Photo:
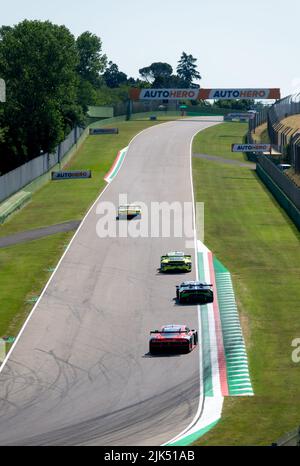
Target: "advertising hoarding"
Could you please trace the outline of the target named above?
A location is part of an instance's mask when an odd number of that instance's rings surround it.
[[[61,171],[53,172],[51,173],[52,179],[53,180],[57,180],[76,179],[80,179],[91,178],[91,170],[77,170],[75,171]]]
[[[232,152],[270,152],[271,146],[270,144],[232,144],[232,149],[231,147]]]
[[[250,88],[242,89],[238,88],[218,89],[204,89],[200,88],[182,89],[148,89],[130,88],[130,98],[133,100],[194,100],[223,99],[256,99],[260,100],[267,99],[280,99],[280,88]]]

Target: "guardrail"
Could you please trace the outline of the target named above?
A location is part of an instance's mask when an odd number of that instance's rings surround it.
[[[287,177],[267,155],[257,155],[257,161],[265,171],[272,179],[276,184],[285,194],[293,203],[297,208],[300,212],[300,188],[292,182],[290,178]]]
[[[277,200],[282,207],[290,217],[298,228],[300,230],[300,188],[278,168],[272,156],[264,155],[257,153],[247,152],[247,158],[256,163],[256,171],[258,175]],[[249,131],[245,138],[248,143],[253,143],[252,133]],[[294,146],[299,149],[298,156],[300,151],[300,146]]]

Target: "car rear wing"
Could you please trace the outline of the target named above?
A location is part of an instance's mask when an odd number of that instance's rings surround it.
[[[185,259],[190,259],[193,257],[190,255],[177,256],[175,255],[171,256],[167,255],[163,255],[162,257],[161,255],[161,260],[174,258],[175,259],[176,257],[176,260]]]
[[[138,205],[121,205],[117,208],[120,210],[141,210],[141,207]]]
[[[176,285],[176,289],[184,288],[187,289],[193,289],[197,287],[204,289],[209,287],[213,287],[213,284],[203,284],[201,285]]]
[[[177,330],[164,332],[159,330],[154,330],[149,332],[151,333],[149,334],[170,334],[175,333],[173,334],[184,333],[184,334],[188,333],[187,330]],[[194,329],[190,330],[193,331],[194,331]]]

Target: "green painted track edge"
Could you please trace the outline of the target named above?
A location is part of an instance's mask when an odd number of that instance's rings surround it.
[[[214,395],[213,391],[212,376],[211,353],[210,348],[210,339],[209,330],[208,313],[208,309],[207,305],[202,305],[200,314],[201,316],[201,343],[203,351],[202,356],[203,374],[204,392],[204,396],[208,396],[212,397]],[[198,266],[198,270],[199,280],[205,280],[204,273],[203,252],[197,252]]]
[[[202,436],[208,432],[210,430],[215,427],[215,425],[219,422],[220,418],[212,423],[203,428],[196,432],[185,437],[177,442],[172,443],[171,446],[186,446],[190,445],[197,440]]]

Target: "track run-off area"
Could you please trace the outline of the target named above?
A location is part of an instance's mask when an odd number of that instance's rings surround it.
[[[174,300],[176,286],[182,279],[182,275],[162,275],[157,272],[160,256],[169,250],[187,250],[186,239],[195,263],[194,271],[183,278],[194,279],[199,271],[196,266],[203,251],[195,251],[196,238],[178,237],[172,234],[168,237],[99,237],[97,230],[102,203],[109,202],[117,208],[120,195],[127,195],[128,202],[143,202],[149,209],[151,203],[194,203],[191,176],[191,141],[196,133],[221,121],[216,117],[179,120],[149,128],[136,136],[131,142],[116,177],[106,187],[85,217],[21,331],[1,370],[0,377],[0,444],[45,445],[159,445],[180,440],[182,433],[196,432],[203,427],[198,421],[202,418],[204,393],[201,340],[198,348],[188,355],[152,357],[148,354],[148,332],[168,323],[186,323],[191,328],[202,328],[201,310],[196,306],[177,306]],[[211,356],[211,362],[227,358],[221,341],[216,341],[216,354]],[[188,223],[193,226],[193,213],[190,209]],[[223,394],[221,389],[219,411]]]

